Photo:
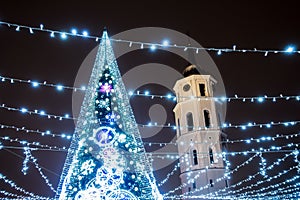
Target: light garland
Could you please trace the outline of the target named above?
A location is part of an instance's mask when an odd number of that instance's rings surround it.
[[[282,176],[286,174],[295,169],[296,169],[296,166],[292,166],[294,167],[290,167],[288,170],[284,170],[275,175],[270,177],[263,181],[258,181],[257,183],[253,184],[250,185],[242,188],[238,190],[233,191],[229,191],[227,194],[227,195],[230,194],[235,194],[248,189],[252,189],[252,187],[255,187],[260,185],[266,182],[268,182],[274,179],[280,178]]]
[[[20,108],[18,108],[7,106],[7,105],[2,103],[1,105],[0,103],[0,108],[5,109],[9,111],[17,111],[23,113],[41,116],[42,117],[47,117],[49,119],[58,119],[60,121],[68,119],[69,120],[75,120],[77,119],[69,116],[71,115],[67,114],[63,115],[65,116],[50,114],[47,113],[43,110],[36,110],[38,109],[32,110],[28,110],[28,109],[24,107]]]
[[[277,135],[272,137],[270,136],[263,136],[259,138],[254,138],[235,140],[229,140],[219,142],[221,143],[225,143],[229,144],[245,142],[247,144],[254,142],[258,143],[263,142],[270,141],[274,141],[277,139],[281,139],[281,138],[285,139],[289,139],[297,137],[299,137],[300,133],[293,133],[295,134],[290,134],[286,135],[282,134],[275,134]],[[72,135],[67,135],[63,133],[59,134],[55,133],[53,133],[49,130],[45,131],[35,130],[28,129],[24,127],[19,127],[8,125],[0,124],[0,129],[12,129],[16,131],[20,131],[28,133],[36,133],[41,135],[42,136],[60,137],[62,138],[71,139]],[[62,147],[42,145],[37,142],[31,143],[29,143],[25,141],[20,141],[17,139],[11,139],[7,136],[3,137],[0,137],[0,139],[5,140],[9,140],[12,142],[18,142],[22,144],[28,143],[28,144],[32,145],[36,145],[45,148],[61,150],[65,150],[66,148],[67,147]],[[157,145],[161,146],[160,147],[168,145],[174,145],[176,146],[179,144],[171,142],[167,143],[149,142],[143,142],[144,144],[148,144],[148,146]],[[189,143],[189,145],[194,144],[201,144],[206,142],[200,142],[194,141],[191,143]],[[179,145],[187,145],[184,143],[180,143]],[[0,150],[1,148],[1,142],[0,144]]]
[[[177,97],[172,94],[163,95],[155,94],[150,94],[148,89],[144,92],[136,91],[138,92],[129,91],[128,94],[130,96],[135,96],[148,97],[152,99],[157,98],[171,100],[175,101],[178,99],[176,98],[188,100],[189,99],[209,100],[214,99],[215,101],[224,102],[240,101],[245,102],[255,102],[262,103],[266,101],[278,102],[276,101],[278,100],[287,100],[285,101],[293,100],[300,101],[300,95],[285,95],[281,94],[276,96],[270,96],[266,95],[262,96],[251,96],[247,97],[245,96],[241,97],[236,94],[234,96],[230,97],[222,96],[224,97],[214,97],[192,96],[179,96]],[[21,79],[17,78],[8,77],[4,76],[0,76],[0,80],[1,82],[5,82],[7,81],[12,84],[17,83],[22,83],[30,85],[34,88],[36,88],[40,86],[50,87],[54,88],[58,91],[60,92],[65,90],[72,90],[75,92],[79,91],[84,92],[86,91],[86,86],[84,85],[80,87],[66,86],[60,84],[48,83],[48,81],[38,82],[39,81]]]
[[[300,51],[297,51],[292,45],[283,50],[267,49],[269,50],[263,49],[259,49],[255,48],[251,49],[244,48],[238,49],[236,45],[232,45],[232,47],[224,48],[211,47],[207,48],[202,47],[198,47],[187,45],[183,45],[171,44],[168,42],[164,41],[161,43],[155,43],[140,41],[135,41],[123,39],[116,39],[110,38],[110,42],[111,41],[118,43],[127,43],[129,48],[135,45],[139,46],[141,49],[145,48],[149,48],[152,50],[159,48],[163,49],[166,48],[172,48],[183,49],[183,51],[192,50],[197,54],[201,51],[205,50],[206,51],[216,52],[218,56],[224,53],[229,53],[233,52],[240,53],[258,53],[262,54],[266,57],[270,52],[275,54],[280,53],[290,54],[295,53],[300,53]],[[97,36],[89,35],[87,31],[82,31],[82,33],[78,33],[76,29],[72,29],[71,32],[64,32],[56,30],[46,29],[42,23],[40,26],[36,27],[1,21],[0,20],[0,25],[6,25],[10,28],[14,28],[16,32],[17,31],[21,31],[23,29],[27,30],[30,34],[34,34],[34,32],[45,32],[49,34],[51,38],[58,36],[63,40],[67,39],[69,37],[78,37],[88,39],[92,39],[97,42],[101,41],[101,37]]]
[[[283,199],[296,199],[300,196],[300,192],[296,192],[300,190],[299,188],[295,188],[291,189],[290,188],[294,186],[289,186],[285,188],[284,189],[286,190],[281,190],[283,189],[279,188],[279,191],[275,191],[271,192],[263,193],[260,195],[261,194],[243,196],[236,196],[232,199],[240,199],[245,200],[252,199],[259,200],[263,198],[265,200]],[[280,195],[277,193],[289,193],[287,194],[280,194]],[[299,186],[298,183],[297,185]]]
[[[241,185],[252,180],[259,175],[261,175],[261,172],[258,172],[252,175],[249,175],[247,179],[243,179],[243,180],[239,182],[229,186],[229,187],[222,189],[219,190],[213,193],[218,194],[220,192],[225,192],[227,190],[236,188],[236,187]],[[266,171],[268,171],[272,169],[276,166],[280,165],[281,162],[285,161],[288,157],[293,155],[293,152],[292,152],[288,154],[285,154],[283,158],[280,158],[276,160],[278,161],[274,161],[272,165],[268,166],[266,169]],[[232,190],[231,190],[224,195],[235,194],[236,192]],[[242,191],[242,187],[240,190],[237,191]]]
[[[262,153],[264,153],[279,152],[278,150],[279,150],[285,147],[289,147],[290,148],[294,146],[298,149],[299,144],[288,144],[288,145],[280,147],[274,147],[274,146],[269,149],[265,149],[261,148],[258,150],[252,150],[251,154],[252,153],[256,154],[250,158],[250,162],[251,161],[257,156]],[[282,162],[288,157],[295,154],[295,150],[284,150],[280,152],[290,152],[289,154],[285,154],[285,158],[279,159],[270,166],[266,168],[266,171],[272,169],[275,165],[279,165],[281,161]],[[244,179],[244,180],[234,185],[232,185],[224,189],[221,189],[215,193],[220,191],[224,191],[231,188],[234,188],[240,185],[245,182],[249,181],[256,177],[256,176],[261,174],[261,172],[259,172],[254,175],[249,177],[248,179]],[[237,155],[246,155],[251,152],[248,151],[244,151],[246,152],[223,152],[222,154],[234,156]],[[172,190],[165,194],[165,196],[166,196],[179,190],[188,185],[188,183],[185,183]],[[193,193],[202,191],[203,189],[208,188],[210,184],[207,184],[207,185],[190,192],[189,193],[189,194],[193,194]],[[238,170],[231,170],[233,171],[227,173],[222,177],[217,180],[214,182],[218,182],[224,179],[229,175],[237,171]],[[189,180],[192,182],[200,176],[201,175],[197,175]],[[249,164],[249,160],[244,163]],[[276,151],[272,151],[276,149],[278,149]],[[181,197],[185,195],[183,193]],[[173,196],[169,197],[172,198]],[[299,166],[295,167],[296,168]]]
[[[48,130],[46,131],[41,131],[37,129],[38,130],[33,130],[25,128],[24,126],[22,127],[11,126],[11,125],[0,124],[0,129],[12,129],[18,132],[19,131],[20,131],[28,133],[33,133],[38,134],[42,136],[59,137],[69,139],[73,138],[72,137],[71,135],[65,134],[64,133],[58,134],[50,133],[52,132]]]
[[[27,173],[27,171],[29,167],[28,168],[28,163],[30,159],[30,149],[28,147],[24,147],[24,152],[25,158],[23,162],[23,165],[22,172],[25,176]]]
[[[47,176],[45,176],[41,168],[41,166],[40,168],[37,162],[37,159],[32,155],[30,150],[28,149],[30,148],[23,149],[27,152],[25,152],[26,158],[24,158],[28,160],[27,163],[29,160],[33,162],[31,163],[34,163],[35,168],[36,168],[41,176],[44,180],[45,182],[55,194],[56,192],[56,191],[53,186],[50,182]],[[23,166],[22,172],[27,170],[28,168],[26,164],[25,166]]]
[[[251,196],[252,197],[262,197],[266,195],[273,195],[271,194],[278,191],[274,190],[276,191],[272,191],[265,193],[261,193],[269,189],[274,189],[279,188],[277,189],[284,190],[288,188],[283,188],[280,186],[288,184],[291,182],[295,181],[300,178],[300,176],[296,176],[294,177],[289,179],[284,181],[284,182],[277,183],[274,185],[270,185],[257,190],[245,191],[247,192],[242,193],[241,197],[245,197],[243,196],[249,197],[249,193]],[[300,183],[298,183],[294,185],[290,185],[289,187],[295,187],[300,186]],[[298,188],[299,190],[300,188],[300,187]],[[254,194],[256,195],[253,195]]]
[[[175,172],[179,169],[180,169],[180,162],[178,162],[174,167],[171,172],[169,172],[166,176],[166,178],[161,181],[161,182],[157,184],[159,188],[160,187],[163,186],[169,179],[170,177],[174,175]]]
[[[243,130],[245,130],[248,128],[254,127],[265,128],[270,128],[273,126],[283,125],[286,126],[293,126],[299,123],[300,121],[300,120],[296,120],[292,121],[274,122],[273,121],[266,123],[262,123],[250,122],[246,124],[237,124],[225,123],[221,126],[214,127],[210,128],[199,126],[192,127],[196,130],[209,130],[233,128],[239,128]],[[42,117],[45,116],[49,119],[57,119],[61,121],[62,120],[77,120],[77,118],[69,115],[69,114],[62,115],[48,114],[43,110],[37,110],[39,109],[32,110],[28,110],[28,109],[24,107],[20,108],[10,107],[12,106],[7,106],[4,104],[0,104],[0,108],[5,109],[9,111],[18,111],[22,113],[26,113],[36,115],[38,115]],[[171,128],[175,130],[179,128],[182,129],[188,128],[188,126],[177,126],[170,123],[166,124],[158,124],[155,122],[150,122],[147,124],[137,124],[138,126],[143,127],[152,127],[167,128]],[[266,137],[265,140],[269,140],[269,137]]]
[[[11,197],[16,197],[24,199],[28,197],[29,196],[20,196],[16,194],[1,190],[0,189],[0,193],[6,196]],[[0,199],[4,199],[2,198],[0,198]]]
[[[251,161],[255,159],[254,158],[258,156],[258,154],[256,154],[254,155],[244,162],[236,167],[232,170],[222,177],[218,181],[224,180],[226,178],[230,175],[236,172],[241,168],[245,166],[251,162]],[[168,195],[173,193],[177,191],[182,189],[184,187],[188,185],[188,183],[185,183],[181,185],[172,190],[167,192],[164,196],[165,199],[170,199],[168,198],[172,199],[176,197],[174,196],[168,196]],[[197,175],[193,178],[190,180],[193,181],[199,177],[200,176],[199,174]],[[180,199],[182,199],[181,196]],[[207,186],[209,186],[208,184]],[[205,185],[204,187],[206,187]]]
[[[3,180],[5,183],[10,185],[10,187],[18,191],[23,193],[24,194],[28,195],[33,198],[38,199],[45,200],[49,199],[47,197],[43,197],[35,194],[31,192],[29,192],[22,188],[17,185],[16,183],[9,179],[7,177],[0,173],[0,180]]]
[[[41,148],[49,149],[51,150],[66,151],[67,149],[67,147],[65,146],[61,147],[55,146],[51,146],[46,144],[42,144],[39,142],[29,142],[25,140],[17,138],[11,138],[8,136],[6,136],[2,137],[1,135],[0,140],[2,140],[7,141],[13,143],[11,142],[16,142],[23,145],[26,145],[27,147],[32,146],[36,147],[37,146]],[[32,150],[36,149],[34,148],[30,149]]]

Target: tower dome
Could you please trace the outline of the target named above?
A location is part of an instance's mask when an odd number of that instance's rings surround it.
[[[200,75],[200,73],[197,69],[196,65],[191,65],[187,66],[183,72],[183,76],[186,77],[193,75]]]

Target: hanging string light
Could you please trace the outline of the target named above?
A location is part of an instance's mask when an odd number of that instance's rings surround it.
[[[273,126],[283,125],[284,127],[297,125],[300,121],[300,120],[295,120],[295,121],[273,122],[273,121],[266,123],[262,123],[250,122],[246,124],[240,124],[224,123],[223,125],[215,127],[210,128],[204,127],[206,126],[200,127],[194,126],[194,129],[199,130],[210,130],[221,129],[236,128],[240,128],[243,130],[254,127],[265,128],[270,128]],[[36,115],[43,116],[41,117],[45,116],[49,119],[57,119],[61,121],[66,119],[69,120],[77,120],[77,118],[69,115],[69,114],[61,115],[49,114],[47,113],[43,110],[38,109],[32,110],[28,110],[27,108],[23,107],[19,108],[8,106],[5,104],[0,104],[0,107],[9,111],[18,111],[22,113],[26,113]],[[187,128],[187,126],[180,126],[180,127],[170,124],[172,123],[164,124],[158,124],[155,122],[150,122],[147,124],[138,124],[138,126],[143,127],[147,127],[148,128],[152,127],[167,128],[171,128],[175,130],[178,128],[183,129]],[[263,137],[262,136],[261,141],[272,139],[269,137]]]
[[[6,141],[12,143],[19,143],[19,144],[24,146],[28,148],[32,147],[31,148],[31,150],[35,150],[37,146],[39,149],[39,150],[43,149],[50,150],[63,151],[67,151],[67,147],[65,146],[61,147],[48,145],[46,144],[42,144],[39,142],[29,142],[23,139],[15,138],[11,138],[8,136],[2,136],[1,135],[0,140]],[[3,145],[2,146],[3,148]]]
[[[52,131],[46,130],[47,131],[34,130],[28,129],[24,127],[19,127],[8,125],[0,124],[0,129],[12,129],[18,132],[19,131],[25,132],[28,133],[34,133],[38,134],[42,136],[61,137],[62,138],[71,139],[72,137],[73,136],[64,133],[58,134],[54,134],[50,132]]]
[[[156,94],[150,94],[150,90],[146,90],[144,93],[139,91],[134,92],[129,90],[128,94],[129,96],[133,96],[150,97],[151,99],[158,98],[164,98],[164,99],[176,101],[178,99],[176,98],[183,99],[195,99],[195,98],[203,100],[209,100],[214,99],[215,101],[224,102],[240,101],[245,102],[249,101],[250,102],[255,102],[262,103],[269,100],[273,102],[277,102],[277,100],[287,100],[285,101],[293,100],[300,101],[300,95],[285,95],[281,94],[276,96],[270,96],[266,95],[262,96],[253,96],[247,97],[245,96],[241,97],[236,94],[234,96],[230,97],[213,97],[191,96],[179,96],[177,97],[171,94],[162,95]],[[29,80],[9,77],[4,76],[0,76],[0,82],[7,82],[12,84],[17,83],[22,83],[30,85],[34,88],[36,88],[40,86],[50,87],[54,88],[58,91],[63,91],[64,89],[69,90],[73,90],[74,92],[78,91],[82,91],[82,92],[86,91],[86,86],[84,85],[80,87],[66,86],[60,84],[50,83],[48,81],[38,82],[33,80]]]
[[[3,180],[6,184],[10,185],[10,187],[24,194],[29,196],[30,198],[35,199],[47,200],[50,198],[46,197],[43,197],[35,194],[31,192],[29,192],[24,189],[20,187],[13,181],[7,178],[7,177],[0,173],[0,180]]]
[[[207,51],[216,52],[218,56],[224,53],[230,53],[234,52],[239,53],[258,53],[266,56],[270,53],[279,54],[277,53],[283,54],[281,53],[288,54],[293,54],[300,53],[294,46],[289,46],[282,50],[278,49],[264,49],[250,48],[252,49],[246,48],[237,48],[236,44],[231,47],[226,48],[208,47],[198,47],[194,46],[186,45],[171,44],[169,41],[165,40],[161,43],[154,43],[142,41],[135,41],[123,39],[115,39],[111,38],[110,40],[117,43],[127,43],[129,48],[134,45],[140,46],[141,50],[146,47],[149,48],[153,51],[157,48],[174,48],[181,49],[184,51],[191,50],[195,51],[196,54],[203,50]],[[60,36],[61,40],[67,40],[68,36],[73,37],[92,39],[98,42],[102,38],[98,36],[89,35],[85,29],[80,35],[75,28],[69,32],[65,32],[56,30],[46,29],[43,24],[35,27],[2,21],[0,21],[0,25],[5,25],[9,28],[15,29],[15,31],[19,31],[23,29],[28,30],[31,35],[35,32],[45,32],[49,34],[52,39],[56,36]]]

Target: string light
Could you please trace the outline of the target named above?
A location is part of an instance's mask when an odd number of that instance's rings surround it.
[[[38,134],[42,136],[61,137],[62,138],[71,139],[72,137],[71,135],[63,134],[64,133],[59,134],[55,134],[48,130],[46,131],[34,130],[28,129],[24,127],[19,127],[8,125],[0,124],[0,129],[12,129],[18,132],[19,131],[25,132],[28,133],[34,133]]]
[[[225,173],[227,174],[225,175],[218,180],[218,182],[226,178],[231,174],[235,173],[236,172],[241,168],[245,166],[251,162],[258,154],[256,154],[254,155],[244,162],[229,172]],[[177,191],[182,189],[182,188],[187,186],[188,184],[189,183],[184,183],[174,189],[167,192],[164,196],[164,198],[171,198],[171,199],[176,196],[168,196],[168,195],[176,192]],[[197,174],[195,177],[191,178],[191,182],[195,181],[199,176],[200,178],[200,174]],[[208,185],[201,187],[203,188],[207,186],[209,186],[209,183]],[[200,173],[202,173],[201,170]],[[208,167],[210,166],[205,166]],[[181,197],[180,199],[182,199]]]
[[[201,50],[217,52],[218,55],[221,55],[221,52],[232,53],[230,52],[247,53],[260,53],[266,56],[270,53],[278,54],[279,53],[300,53],[300,51],[295,50],[294,46],[290,46],[283,50],[267,49],[262,49],[252,48],[254,49],[242,48],[238,49],[236,45],[234,45],[230,48],[205,47],[207,48],[184,45],[169,44],[166,40],[161,43],[153,43],[141,41],[134,41],[122,39],[115,39],[111,38],[110,40],[115,42],[124,43],[130,43],[140,45],[141,47],[145,45],[153,50],[159,47],[166,48],[164,47],[173,48],[177,48],[185,50],[192,50],[197,53]],[[6,25],[10,28],[15,28],[16,31],[20,31],[20,28],[31,30],[30,33],[34,31],[44,32],[49,33],[51,37],[55,37],[55,34],[58,34],[63,40],[67,39],[67,36],[71,36],[85,38],[94,39],[97,43],[100,37],[88,35],[87,31],[83,31],[82,34],[78,34],[73,28],[70,33],[68,32],[64,32],[56,30],[46,29],[45,30],[44,25],[36,27],[11,23],[3,21],[0,21],[0,25]]]
[[[44,180],[45,182],[55,194],[56,192],[56,191],[53,186],[50,182],[47,176],[45,176],[40,166],[38,165],[37,160],[31,153],[32,152],[28,149],[30,148],[26,148],[23,150],[27,152],[25,152],[26,158],[24,159],[28,159],[27,162],[30,160],[30,162],[31,160],[33,164],[34,163],[35,168],[36,168],[41,176]],[[27,170],[28,169],[27,165],[23,166],[22,172]],[[24,168],[25,166],[25,170]]]
[[[54,118],[55,119],[61,120],[65,119],[70,120],[77,120],[77,118],[72,117],[68,114],[63,115],[65,116],[60,115],[48,114],[45,111],[41,110],[29,110],[26,108],[16,108],[8,106],[4,104],[0,104],[0,107],[9,111],[20,111],[21,113],[25,113],[37,115],[44,116],[46,115],[48,119]],[[275,134],[277,135],[272,137],[270,136],[264,136],[260,138],[253,138],[237,140],[229,141],[230,140],[224,141],[221,142],[223,143],[231,143],[244,142],[248,144],[249,144],[254,141],[254,142],[269,141],[273,141],[278,138],[284,138],[282,137],[290,138],[297,137],[300,135],[297,133],[294,134],[286,135]],[[237,128],[242,127],[240,128],[244,129],[247,127],[270,127],[267,125],[272,124],[272,126],[280,125],[289,126],[293,126],[299,123],[300,121],[291,121],[287,122],[282,122],[259,124],[253,123],[249,123],[245,125],[238,125],[224,124],[222,128]],[[143,127],[160,127],[165,128],[176,127],[170,124],[166,125],[158,125],[154,123],[151,122],[146,125],[142,124],[138,124],[138,126]],[[173,144],[171,143],[155,143],[155,142],[151,144],[157,144],[162,145]],[[21,127],[13,127],[17,130],[21,130],[25,128],[24,127],[20,128]],[[71,136],[67,135],[69,136],[64,136],[69,139],[70,139]],[[203,128],[201,127],[199,128],[195,128],[200,130]],[[1,128],[4,128],[5,125],[2,125]],[[183,126],[182,126],[179,128],[187,128]],[[60,137],[64,137],[63,133]],[[50,132],[46,132],[47,135]],[[41,134],[45,136],[45,133]],[[176,146],[176,143],[172,143],[175,144]],[[14,126],[9,126],[12,127]],[[203,130],[205,129],[204,127]]]
[[[169,179],[170,177],[174,175],[175,172],[179,169],[180,169],[180,163],[181,162],[177,163],[173,169],[172,170],[172,171],[167,174],[165,179],[163,179],[160,183],[156,184],[159,186],[157,187],[160,187],[166,183]]]
[[[245,130],[248,128],[257,127],[262,128],[267,127],[265,128],[270,128],[274,126],[284,125],[285,127],[289,126],[293,126],[297,125],[300,121],[300,120],[296,120],[294,121],[276,122],[260,123],[250,122],[246,124],[237,124],[225,123],[221,126],[213,127],[208,129],[211,130],[219,129],[238,128],[242,128],[240,129]],[[18,108],[7,106],[4,104],[0,104],[0,107],[9,111],[19,111],[22,113],[26,113],[30,114],[43,116],[47,116],[48,119],[54,118],[55,119],[61,120],[65,119],[72,120],[76,120],[78,119],[74,117],[70,117],[69,114],[62,115],[48,114],[43,110],[36,110],[38,109],[32,110],[28,110],[27,108],[21,107],[23,108]],[[170,123],[166,124],[158,124],[155,122],[150,122],[147,124],[138,124],[138,126],[143,127],[152,127],[169,128],[173,128],[175,131],[177,127],[182,129],[189,128],[186,126],[181,126],[179,127],[174,125]],[[206,127],[198,126],[194,126],[195,131],[196,130],[207,130],[208,128]],[[266,138],[262,140],[268,140],[268,138]]]
[[[58,119],[60,121],[67,119],[70,120],[77,120],[77,118],[72,117],[68,114],[63,115],[59,115],[49,114],[47,113],[43,110],[36,109],[34,110],[28,110],[28,109],[24,107],[20,108],[10,107],[11,106],[6,106],[6,104],[0,104],[0,108],[5,109],[9,111],[18,111],[22,113],[26,113],[31,115],[47,116],[48,119],[53,119],[51,118]]]
[[[260,181],[255,184],[252,184],[248,186],[242,188],[238,190],[230,190],[229,192],[225,193],[219,194],[220,191],[224,191],[229,189],[229,188],[233,189],[231,188],[238,186],[242,184],[242,182],[247,182],[253,179],[258,175],[262,173],[259,172],[257,173],[251,176],[250,175],[248,179],[245,179],[240,182],[236,184],[231,186],[224,189],[220,189],[219,191],[212,193],[210,193],[204,196],[210,196],[215,195],[219,197],[223,195],[223,197],[226,196],[232,196],[232,194],[235,194],[244,190],[251,189],[256,186],[260,185],[265,182],[268,182],[273,179],[276,179],[286,174],[294,169],[296,167],[290,167],[290,169],[288,170],[283,170],[283,171],[278,173],[277,175],[269,177],[269,178],[264,181]],[[184,195],[179,195],[182,197],[190,197],[190,195],[182,194]],[[197,192],[200,190],[196,190],[188,193],[193,193],[197,191]],[[286,157],[283,158],[283,159],[284,160]],[[206,188],[204,187],[203,187],[201,188]],[[260,195],[262,195],[261,193]]]
[[[63,146],[64,147],[52,146],[46,144],[42,144],[39,142],[29,142],[25,140],[17,138],[11,138],[8,136],[3,136],[5,137],[0,137],[0,140],[9,141],[7,142],[13,143],[15,142],[20,144],[23,145],[27,145],[25,146],[26,148],[35,147],[30,149],[31,150],[41,150],[45,149],[48,150],[65,151],[67,150],[67,147]],[[24,149],[25,150],[24,148],[20,148],[20,149]],[[4,147],[7,148],[7,146]],[[38,147],[40,148],[35,148]]]
[[[24,150],[25,158],[23,162],[23,165],[22,172],[25,176],[27,173],[27,171],[29,167],[28,166],[28,162],[30,158],[29,152],[30,154],[29,150],[30,151],[28,147],[24,147]]]
[[[262,174],[261,173],[260,171],[252,175],[249,175],[247,179],[243,179],[243,180],[239,182],[229,186],[229,187],[221,189],[215,192],[215,194],[218,194],[220,192],[226,192],[224,191],[229,190],[226,195],[230,194],[234,194],[238,192],[236,191],[241,191],[246,189],[244,188],[248,188],[250,186],[247,186],[235,191],[234,190],[230,190],[229,189],[233,189],[237,187],[238,186],[242,185],[242,184],[250,181],[257,177],[257,176]],[[288,153],[290,154],[285,154],[283,158],[280,158],[273,162],[270,166],[266,168],[266,171],[268,171],[272,169],[276,166],[277,166],[282,162],[286,160],[286,159],[292,155],[292,153]],[[278,174],[280,174],[279,172]],[[274,175],[273,177],[275,177]]]
[[[214,97],[192,96],[179,96],[178,98],[180,99],[184,99],[188,100],[189,99],[210,100],[212,99],[216,101],[225,102],[232,102],[233,100],[247,102],[247,101],[254,102],[256,101],[260,103],[264,102],[268,100],[275,102],[279,99],[288,101],[292,99],[297,100],[295,101],[300,101],[300,95],[285,95],[281,94],[277,96],[270,96],[264,95],[266,96],[239,97],[237,94],[232,97]],[[35,81],[16,78],[1,76],[0,77],[1,82],[3,82],[7,81],[11,83],[22,83],[29,84],[34,88],[41,86],[51,87],[55,88],[59,91],[61,91],[65,89],[69,90],[78,91],[84,91],[86,90],[86,86],[76,87],[68,86],[64,86],[60,84],[48,83],[48,81],[40,82]],[[171,99],[176,102],[177,97],[173,95],[171,94],[162,95],[154,94],[150,94],[149,90],[146,90],[149,92],[141,93],[139,91],[135,92],[131,91],[128,92],[129,96],[136,96],[151,97],[151,99],[156,98],[160,98]]]
[[[273,176],[269,177],[263,181],[258,181],[257,183],[249,185],[245,187],[241,188],[237,190],[233,190],[229,191],[226,195],[231,194],[235,194],[243,191],[248,189],[252,189],[252,188],[260,185],[266,182],[269,182],[274,179],[277,179],[293,170],[297,167],[296,166],[292,166],[294,167],[291,167],[287,170],[283,170],[277,174]]]
[[[261,174],[261,172],[258,172],[255,174],[248,177],[250,178],[244,179],[240,182],[230,186],[226,188],[221,189],[215,192],[214,193],[214,194],[218,194],[218,192],[223,191],[234,188],[238,186],[255,178],[256,176]],[[285,161],[286,158],[292,155],[293,155],[294,150],[291,150],[287,151],[281,151],[284,152],[291,152],[288,154],[284,154],[286,155],[282,158],[277,160],[278,161],[273,162],[273,164],[266,168],[266,171],[270,170],[274,168],[274,166],[278,166],[281,162]],[[268,152],[272,152],[274,149],[275,148],[265,149],[260,148],[260,150],[254,150],[251,152],[256,154],[256,156],[253,156],[251,160],[252,160],[258,155],[263,152],[264,153]],[[183,184],[165,194],[165,198],[168,195],[177,191],[188,185],[188,183],[183,183]],[[210,184],[207,184],[207,185],[196,189],[196,190],[189,192],[189,194],[193,194],[193,193],[201,191],[206,188],[208,188]],[[227,175],[234,172],[238,170],[232,170],[231,172],[227,173],[222,177],[216,180],[216,182],[218,182],[222,180],[226,177],[229,176]],[[285,147],[294,146],[296,146],[298,149],[299,144],[293,144],[291,145],[287,145],[282,147],[278,147],[277,149],[281,149]],[[199,174],[194,177],[189,180],[191,181],[195,180],[200,176]],[[231,152],[227,154],[230,155],[234,155],[237,153],[235,152]],[[183,194],[179,196],[182,198],[185,194]],[[249,164],[249,161],[247,161],[246,164]],[[226,152],[223,152],[223,154],[226,154]],[[211,193],[212,194],[208,194],[208,196],[213,194]],[[171,196],[170,198],[174,197],[175,196]],[[191,195],[187,196],[190,197],[190,196]],[[248,151],[247,154],[249,153]]]
[[[8,197],[14,197],[18,199],[32,199],[28,197],[30,196],[23,196],[16,194],[1,190],[0,189],[0,194],[2,194]],[[2,200],[6,200],[9,198],[0,198],[1,200],[4,199]]]
[[[274,185],[270,185],[266,187],[260,188],[262,189],[247,191],[242,193],[242,196],[249,197],[251,195],[252,198],[257,197],[262,197],[268,195],[277,195],[275,194],[279,191],[273,190],[272,191],[265,193],[261,193],[269,189],[273,189],[280,188],[281,191],[288,188],[282,188],[281,186],[289,183],[295,181],[300,178],[300,176],[295,176],[295,177],[288,179],[282,182],[278,183]],[[297,184],[288,186],[291,187],[295,187],[300,186],[299,183]],[[255,194],[257,195],[252,195]],[[300,189],[299,187],[298,189]]]
[[[16,183],[9,179],[7,177],[0,173],[0,180],[3,180],[5,183],[10,185],[10,187],[22,193],[30,196],[31,198],[36,199],[46,200],[50,198],[47,197],[43,197],[35,194],[31,192],[29,192],[22,188],[17,185]]]
[[[272,99],[275,103],[276,99],[281,99],[285,98],[285,100],[293,99],[300,100],[300,96],[290,96],[282,97],[282,95],[279,97],[266,97],[268,96],[260,97],[242,98],[244,103],[247,99],[251,99],[251,103],[256,100],[261,103],[265,100]],[[300,121],[294,121],[290,122],[283,122],[275,123],[271,122],[266,124],[262,124],[250,123],[246,125],[239,125],[234,127],[239,127],[245,129],[248,127],[252,127],[258,125],[264,127],[270,128],[274,125],[282,124],[286,126],[293,125],[297,124]],[[267,177],[266,172],[265,174],[266,168],[265,160],[260,152],[261,163],[261,167],[260,174]],[[283,51],[274,51],[274,53],[279,53],[283,52],[288,53],[296,53],[297,51],[293,48],[290,47]],[[63,39],[66,39],[69,33],[62,33],[56,31],[56,33],[60,34]],[[292,152],[295,157],[295,162],[298,161],[298,156],[299,152],[295,150]],[[31,27],[26,27],[20,26],[23,28],[28,28],[30,33],[33,34],[35,29]],[[65,87],[61,85],[56,85],[57,90],[62,91]],[[151,50],[153,45],[156,50],[156,46],[162,46],[160,45],[166,46],[163,44],[158,45],[146,43],[150,46]],[[269,141],[270,136],[266,138],[262,138],[255,141]],[[29,111],[25,108],[18,109],[23,113],[27,113]],[[34,81],[34,85],[32,82],[32,87],[37,87],[41,84]],[[138,43],[142,45],[147,44],[138,42],[130,41],[130,46],[134,43]],[[240,50],[236,48],[235,44],[232,49],[233,51],[240,52]],[[169,94],[164,97],[169,99],[173,97],[176,100],[174,96]],[[228,101],[235,99],[239,99],[239,96],[234,98],[224,98]],[[44,115],[48,115],[43,111],[39,111],[38,114],[43,116]],[[289,172],[289,170],[285,170],[283,173],[279,173],[280,176],[285,174]],[[189,47],[181,46],[185,51],[189,48],[195,48],[193,47]],[[219,56],[221,53],[221,49],[215,49]],[[87,37],[88,33],[83,32],[81,36]],[[292,168],[290,170],[297,169],[299,170],[299,166],[295,166]],[[43,25],[40,25],[40,31],[44,30]],[[24,150],[27,150],[32,157],[30,152],[30,148],[26,149],[24,146]],[[21,30],[19,24],[16,29],[17,31]],[[66,134],[61,134],[60,137],[66,137]],[[265,57],[269,51],[261,51],[265,53]],[[14,79],[10,79],[10,83],[14,83]],[[229,155],[236,155],[232,151]],[[54,30],[50,34],[54,36]],[[250,153],[247,150],[242,153],[246,153]],[[259,185],[261,182],[253,185],[255,186]],[[249,50],[242,50],[242,52],[246,52]],[[252,137],[250,140],[248,138],[247,144],[249,140],[251,143]],[[68,115],[64,117],[66,118],[70,118]],[[226,52],[231,52],[229,48],[229,51],[223,51]],[[144,93],[147,97],[149,94]],[[71,87],[67,89],[74,89]],[[225,127],[231,127],[231,125],[227,126]],[[23,165],[26,166],[27,162]],[[4,24],[1,21],[0,24]],[[220,100],[217,97],[216,100]],[[154,123],[156,127],[158,125]],[[142,97],[143,95],[138,94]],[[190,96],[186,98],[191,98]],[[294,144],[289,145],[293,146]],[[267,193],[263,193],[263,195],[265,194]],[[198,54],[198,47],[197,52]],[[0,148],[1,150],[1,143]],[[153,97],[153,95],[150,96]],[[167,125],[162,125],[165,126]],[[171,126],[174,127],[176,126]],[[271,178],[267,179],[268,180]],[[26,156],[26,152],[25,153]]]

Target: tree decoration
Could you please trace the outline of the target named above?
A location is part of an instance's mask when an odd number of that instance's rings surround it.
[[[129,199],[133,200],[142,199],[162,199],[162,195],[159,193],[151,167],[147,159],[143,145],[124,85],[122,81],[110,42],[106,31],[104,31],[91,75],[75,130],[68,153],[61,178],[56,195],[56,198],[63,200],[73,199],[77,200],[86,199]]]

